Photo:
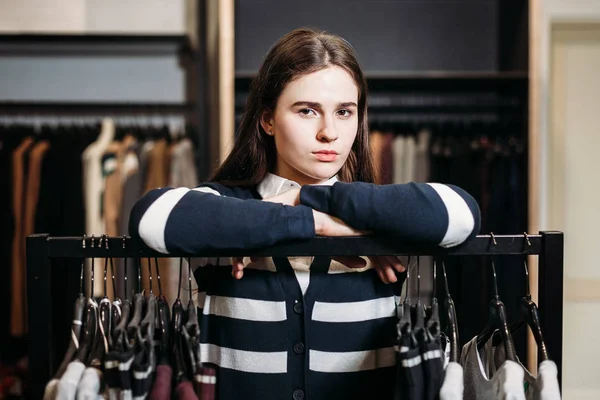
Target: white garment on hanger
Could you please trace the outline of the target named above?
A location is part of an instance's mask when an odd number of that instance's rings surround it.
[[[96,141],[89,145],[82,154],[84,199],[85,205],[85,231],[88,238],[93,234],[97,239],[105,232],[105,225],[102,217],[101,200],[104,189],[104,180],[102,170],[102,155],[113,140],[115,133],[115,125],[113,120],[109,118],[105,118],[102,122],[101,131]],[[103,288],[102,279],[95,280],[94,294],[99,294],[103,293]],[[86,258],[86,286],[92,281],[89,277],[89,271],[91,271],[91,260]],[[102,270],[101,263],[96,263],[96,276],[102,276]]]
[[[463,370],[462,366],[458,363],[454,362],[450,362],[445,370],[445,374],[444,381],[442,387],[440,391],[440,400],[462,400],[463,398],[464,387],[463,382]]]

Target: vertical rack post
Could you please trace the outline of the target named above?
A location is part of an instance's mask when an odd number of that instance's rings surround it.
[[[542,236],[542,246],[539,261],[539,274],[538,287],[539,295],[539,306],[542,329],[549,354],[552,360],[556,362],[558,370],[558,380],[561,385],[562,372],[563,310],[563,284],[564,276],[563,272],[564,252],[564,237],[562,232],[547,231],[539,232]]]
[[[47,234],[39,234],[27,237],[26,244],[27,290],[27,306],[29,341],[29,362],[28,366],[29,374],[29,387],[27,397],[39,399],[43,397],[45,385],[50,379],[50,373],[53,367],[51,349],[52,334],[51,295],[51,281],[50,258],[48,257]]]

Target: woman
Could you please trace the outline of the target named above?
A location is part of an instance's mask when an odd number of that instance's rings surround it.
[[[267,55],[250,90],[247,107],[233,150],[210,181],[192,190],[184,188],[160,188],[147,193],[134,207],[130,220],[130,234],[161,253],[197,253],[208,250],[247,249],[269,246],[283,240],[309,239],[316,235],[331,236],[360,235],[367,232],[426,245],[455,246],[478,234],[480,213],[474,198],[455,186],[435,184],[376,185],[368,146],[366,82],[351,45],[342,38],[312,29],[298,29],[282,37]],[[273,259],[208,260],[194,273],[205,302],[200,301],[203,361],[218,366],[217,391],[220,399],[237,399],[242,394],[247,399],[334,399],[392,398],[395,367],[395,320],[394,283],[404,268],[396,257],[361,258],[325,259],[287,258]]]

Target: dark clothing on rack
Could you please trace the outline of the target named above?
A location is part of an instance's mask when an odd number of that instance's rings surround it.
[[[526,217],[527,213],[526,171],[527,155],[523,140],[511,136],[511,132],[503,132],[499,135],[486,134],[485,130],[472,134],[439,130],[434,130],[430,150],[432,180],[443,183],[454,184],[464,189],[475,197],[481,209],[481,231],[502,234],[526,231],[527,224]],[[448,274],[449,289],[455,301],[460,330],[459,334],[463,341],[478,334],[487,321],[488,303],[492,297],[491,284],[491,263],[489,258],[453,257],[446,260],[447,267],[454,272]],[[516,256],[496,257],[495,263],[498,273],[498,286],[503,298],[519,298],[525,291],[525,276],[521,257]],[[525,356],[525,330],[514,335],[515,346],[518,354]],[[518,302],[506,302],[509,321],[518,317]],[[443,287],[443,278],[438,274],[438,287]],[[473,292],[474,285],[481,289]]]
[[[397,366],[396,385],[394,395],[394,400],[423,400],[425,392],[425,385],[429,383],[424,380],[422,361],[422,356],[419,347],[414,347],[409,336],[405,335],[400,338],[400,345],[399,352],[396,353],[397,359]]]
[[[425,382],[424,389],[424,400],[434,400],[439,399],[440,390],[442,386],[444,378],[444,373],[442,355],[442,351],[439,342],[434,341],[429,343],[423,343],[421,346],[421,354],[423,370],[423,378]]]
[[[152,387],[154,363],[154,352],[152,348],[152,344],[144,344],[139,352],[135,355],[132,366],[132,375],[133,379],[132,386],[132,393],[134,398],[144,397],[148,395]]]

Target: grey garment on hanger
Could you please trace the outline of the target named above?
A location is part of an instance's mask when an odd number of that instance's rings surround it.
[[[526,400],[560,400],[560,393],[557,376],[557,369],[556,364],[552,361],[548,360],[541,363],[538,370],[538,378],[534,377],[525,367],[518,359],[518,363],[524,371],[525,387]],[[486,342],[484,349],[485,358],[487,362],[484,367],[488,376],[493,376],[501,365],[506,361],[505,351],[502,345],[493,348],[493,337]]]
[[[85,365],[77,360],[71,362],[60,379],[57,386],[57,393],[56,400],[71,400],[75,399],[78,384],[85,369]]]
[[[511,361],[505,361],[496,372],[493,376],[489,377],[486,372],[485,367],[487,360],[481,358],[477,346],[477,337],[475,337],[463,347],[461,355],[461,365],[463,366],[464,378],[464,400],[526,400],[523,382],[524,382],[524,372],[522,367],[518,363]]]

